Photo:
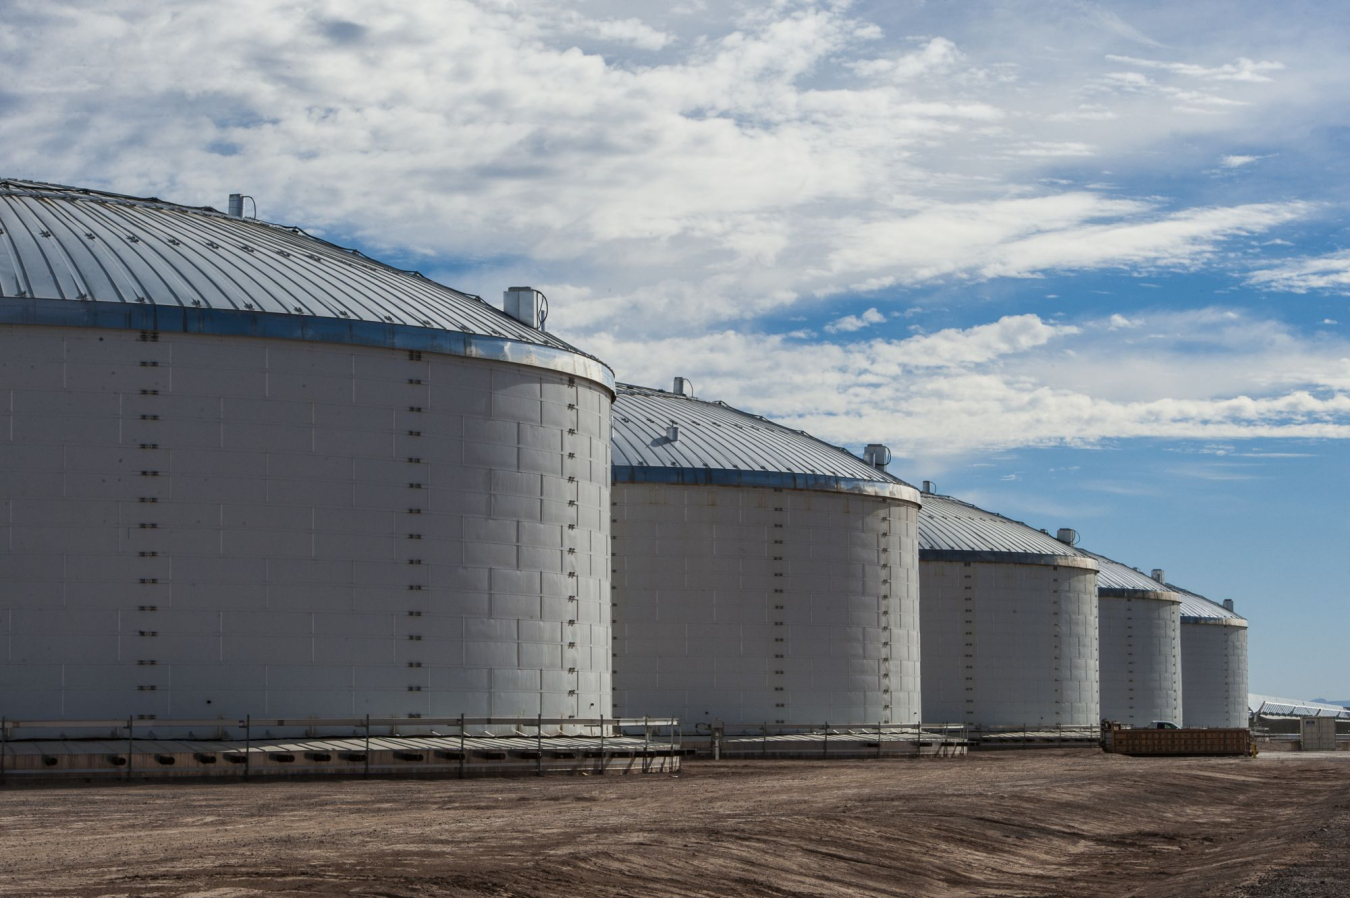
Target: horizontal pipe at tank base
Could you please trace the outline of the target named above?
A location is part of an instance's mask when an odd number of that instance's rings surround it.
[[[962,562],[1021,565],[1052,566],[1099,571],[1100,567],[1096,560],[1089,557],[1017,552],[1009,552],[977,550],[920,549],[919,556],[920,562]]]
[[[614,465],[611,470],[614,484],[637,484],[738,487],[745,488],[771,488],[840,493],[850,493],[921,504],[919,492],[907,484],[842,477],[831,475],[730,469],[698,468],[679,468],[633,465]]]
[[[507,339],[418,326],[266,312],[106,302],[0,297],[0,324],[128,330],[220,336],[238,336],[421,351],[521,365],[584,378],[615,392],[615,374],[600,361],[565,350]]]

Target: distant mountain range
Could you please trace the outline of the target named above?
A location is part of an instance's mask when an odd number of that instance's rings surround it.
[[[1312,702],[1338,705],[1346,707],[1350,707],[1350,699],[1344,700],[1335,700],[1320,698],[1314,698]]]

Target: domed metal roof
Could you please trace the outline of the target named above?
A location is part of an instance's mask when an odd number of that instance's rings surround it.
[[[923,505],[919,515],[920,561],[974,561],[996,563],[1055,565],[1096,570],[1099,566],[1093,557],[1062,542],[1050,535],[1022,523],[951,497],[924,493],[922,500]]]
[[[886,496],[918,503],[919,490],[842,449],[720,402],[709,402],[676,393],[619,383],[616,388],[612,436],[614,481],[618,483],[671,483],[771,487],[849,492]]]
[[[254,335],[419,349],[502,360],[574,373],[612,385],[612,374],[598,361],[557,338],[519,322],[479,298],[433,282],[418,273],[397,269],[290,227],[157,200],[27,181],[0,180],[0,323],[57,324]]]
[[[1098,581],[1098,589],[1099,595],[1124,598],[1141,598],[1166,601],[1181,602],[1182,596],[1171,587],[1157,581],[1140,571],[1096,553],[1085,550],[1081,550],[1097,560],[1100,567]]]
[[[1168,583],[1168,588],[1180,593],[1182,602],[1182,623],[1217,624],[1244,627],[1248,626],[1247,620],[1235,612],[1227,609],[1222,605],[1190,591]]]
[[[1099,594],[1126,597],[1136,597],[1180,601],[1182,622],[1226,624],[1245,627],[1248,623],[1241,616],[1208,599],[1170,583],[1161,583],[1140,571],[1092,552],[1086,552],[1099,561],[1100,567],[1098,586]]]

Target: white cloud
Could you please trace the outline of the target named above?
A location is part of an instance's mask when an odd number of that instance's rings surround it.
[[[1013,199],[977,204],[941,204],[902,217],[890,216],[849,226],[849,243],[830,254],[831,270],[856,275],[875,271],[876,276],[855,281],[854,286],[868,288],[922,281],[955,274],[982,277],[1027,277],[1050,270],[1079,270],[1131,266],[1190,267],[1208,258],[1222,241],[1233,236],[1259,233],[1304,215],[1309,207],[1297,202],[1200,209],[1158,214],[1145,202],[1107,198],[1095,193],[1075,193],[1029,199]]]
[[[9,173],[216,205],[239,189],[259,197],[262,215],[414,261],[446,281],[490,297],[510,282],[539,284],[552,298],[553,326],[633,380],[661,383],[682,372],[720,396],[852,445],[878,438],[933,455],[1012,445],[1085,444],[1130,437],[1346,436],[1347,347],[1324,331],[1313,344],[1268,321],[1217,311],[1086,316],[1076,324],[1018,314],[970,328],[945,328],[970,282],[1116,269],[1143,271],[1237,266],[1236,253],[1315,209],[1282,186],[1275,201],[1199,207],[1156,196],[1149,175],[1187,171],[1230,150],[1304,139],[1296,124],[1345,91],[1340,45],[1302,32],[1293,51],[1253,25],[1241,48],[1179,16],[1131,24],[1097,7],[1071,2],[993,29],[984,15],[922,10],[889,35],[851,4],[798,0],[722,8],[696,0],[674,10],[531,0],[220,2],[180,0],[169,14],[149,4],[14,0],[0,32],[0,134]],[[1350,289],[1350,254],[1334,254],[1265,265],[1241,258],[1253,284],[1281,290]],[[891,287],[930,287],[936,295],[907,339],[878,339]],[[831,297],[868,290],[867,312],[840,317]],[[1140,59],[1170,45],[1196,47],[1197,63]],[[757,332],[766,315],[797,318],[785,336]],[[812,342],[828,320],[831,334],[855,334],[843,345]]]
[[[1243,167],[1266,157],[1257,155],[1226,155],[1220,158],[1220,166],[1231,169]]]
[[[1272,61],[1256,61],[1245,58],[1215,66],[1205,66],[1192,63],[1158,61],[1125,56],[1107,55],[1108,59],[1144,68],[1162,70],[1170,73],[1203,80],[1218,81],[1267,82],[1272,80],[1268,73],[1282,71],[1285,67],[1283,63]]]
[[[858,75],[869,78],[883,78],[895,81],[903,81],[952,69],[962,58],[960,52],[952,41],[940,37],[929,40],[921,50],[889,58],[854,61],[847,64]]]
[[[1311,291],[1350,292],[1350,250],[1344,250],[1320,256],[1293,258],[1274,266],[1253,272],[1247,279],[1251,285],[1267,289],[1297,293],[1306,293]]]
[[[634,344],[610,337],[600,337],[596,348],[636,382],[664,383],[675,373],[695,378],[704,397],[722,399],[844,445],[887,442],[901,455],[924,461],[1018,446],[1095,446],[1111,440],[1146,437],[1217,442],[1261,438],[1350,438],[1350,340],[1301,338],[1282,324],[1218,307],[1187,313],[1159,311],[1147,315],[1148,330],[1051,324],[1033,315],[1009,316],[989,324],[900,340],[875,339],[845,345],[791,342],[778,336],[722,331],[703,338],[663,338]]]
[[[566,17],[566,30],[576,34],[590,36],[601,40],[627,44],[646,50],[659,50],[665,47],[674,39],[673,35],[658,30],[635,18],[621,19],[591,19],[572,13]]]
[[[1037,141],[1021,145],[1009,150],[1012,154],[1020,156],[1041,157],[1069,157],[1094,155],[1094,149],[1086,143],[1074,141],[1066,142]]]
[[[1020,277],[1114,266],[1203,264],[1231,237],[1273,229],[1306,208],[1292,203],[1201,209],[1077,189],[1058,167],[1116,158],[1160,141],[1203,139],[1219,126],[1176,111],[1187,104],[1223,110],[1230,128],[1270,112],[1251,91],[1276,70],[1271,62],[1234,62],[1176,70],[1144,60],[1110,83],[1108,53],[1158,43],[1115,16],[1066,5],[1067,17],[1024,23],[1055,35],[991,35],[976,17],[934,16],[921,42],[887,34],[848,4],[778,3],[725,10],[694,3],[678,14],[645,7],[642,16],[605,17],[595,4],[450,0],[435,4],[317,0],[304,4],[179,2],[170,16],[143,5],[19,1],[6,8],[15,27],[0,36],[0,135],[11,173],[217,205],[238,189],[259,197],[262,215],[404,257],[455,259],[453,283],[490,296],[511,278],[589,286],[553,310],[579,337],[621,311],[640,331],[666,314],[689,333],[844,291],[956,278]],[[1209,85],[1203,90],[1153,82],[1148,75]]]
[[[860,315],[850,315],[841,317],[823,327],[829,333],[853,332],[867,327],[874,324],[884,323],[886,316],[874,307],[868,309]]]

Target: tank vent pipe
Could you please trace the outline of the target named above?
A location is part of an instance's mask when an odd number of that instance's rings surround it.
[[[253,218],[257,219],[257,208],[256,201],[252,196],[236,193],[229,194],[228,209],[228,215],[237,218],[244,218],[244,200],[249,200],[253,205]]]
[[[1166,577],[1164,569],[1154,569],[1151,572],[1151,578],[1160,583],[1166,583]]]
[[[891,452],[889,448],[882,444],[868,444],[864,450],[864,460],[873,467],[884,470],[891,460]]]

